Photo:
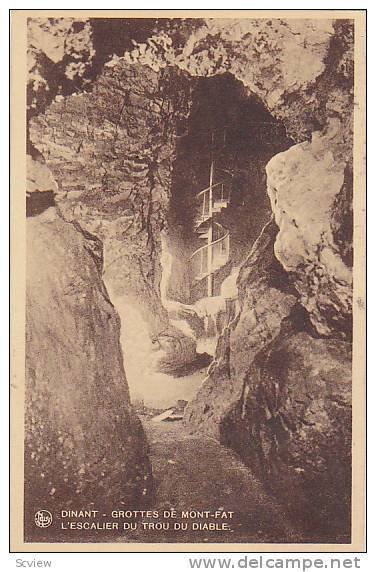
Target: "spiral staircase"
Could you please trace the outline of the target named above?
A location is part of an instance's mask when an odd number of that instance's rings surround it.
[[[199,201],[199,215],[195,221],[195,232],[200,239],[205,241],[205,244],[193,252],[190,258],[190,261],[195,281],[200,282],[205,279],[207,280],[207,296],[212,297],[214,294],[214,275],[221,268],[226,265],[229,260],[230,254],[230,236],[229,232],[221,223],[216,220],[222,211],[227,208],[230,202],[231,190],[230,184],[224,181],[213,184],[214,172],[214,160],[212,160],[210,170],[210,182],[208,187],[199,192],[196,196],[197,201]]]

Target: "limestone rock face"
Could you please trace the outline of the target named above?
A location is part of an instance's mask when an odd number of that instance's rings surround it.
[[[219,18],[185,24],[183,36],[175,33],[180,21],[171,30],[159,31],[121,57],[113,58],[92,85],[92,92],[56,100],[46,112],[32,121],[30,133],[33,144],[42,153],[59,187],[57,201],[66,218],[103,240],[105,247],[105,273],[118,292],[140,292],[152,336],[162,343],[157,356],[163,368],[170,368],[178,346],[168,339],[171,323],[160,299],[161,266],[161,233],[166,229],[178,124],[188,112],[190,77],[207,77],[228,73],[244,84],[246,92],[257,96],[274,118],[281,121],[296,144],[270,160],[265,188],[274,215],[252,247],[236,279],[240,304],[231,308],[207,376],[194,401],[186,409],[184,422],[230,445],[296,516],[297,512],[309,539],[348,542],[351,475],[351,360],[352,173],[353,31],[352,21],[260,19],[231,20]],[[186,349],[195,355],[186,338]]]
[[[99,237],[104,243],[106,280],[111,282],[119,295],[126,290],[139,292],[145,306],[150,306],[159,320],[163,320],[163,310],[158,302],[160,274],[159,260],[160,250],[160,234],[166,223],[172,164],[175,152],[174,137],[175,122],[185,113],[187,101],[180,102],[186,88],[183,76],[170,71],[159,73],[138,65],[130,66],[121,61],[117,66],[107,68],[95,82],[91,92],[59,99],[52,103],[45,114],[34,118],[30,127],[30,135],[34,146],[41,152],[60,189],[56,199],[66,219],[76,221],[85,229]]]
[[[95,52],[92,35],[92,27],[88,19],[72,18],[28,18],[27,24],[28,42],[27,63],[28,73],[27,96],[29,117],[44,110],[63,86],[65,92],[74,90],[88,82],[87,73],[91,67]]]
[[[349,537],[350,521],[351,466],[351,343],[343,340],[320,338],[312,325],[309,312],[299,303],[299,294],[294,283],[294,275],[286,272],[274,254],[274,243],[279,230],[273,219],[264,229],[241,270],[238,281],[240,310],[223,332],[218,344],[214,361],[200,391],[185,413],[185,423],[194,429],[198,428],[236,450],[243,459],[294,515],[299,514],[300,523],[308,540],[316,541],[330,533],[332,541],[347,542]]]
[[[207,378],[194,401],[187,407],[185,420],[194,426],[199,426],[207,433],[221,440],[221,423],[225,416],[241,398],[250,365],[259,351],[279,334],[282,320],[288,316],[296,301],[296,294],[293,288],[288,286],[281,290],[280,286],[285,278],[285,273],[274,256],[273,247],[276,234],[278,229],[272,219],[266,226],[254,245],[240,272],[238,281],[240,312],[232,318],[220,337],[213,362],[209,370]]]
[[[325,538],[326,534],[341,542],[349,541],[351,520],[351,344],[344,341],[316,339],[303,331],[299,331],[299,322],[292,326],[286,322],[274,341],[258,354],[249,371],[241,400],[223,422],[222,429],[223,441],[239,452],[253,469],[293,513],[311,538]]]
[[[185,421],[194,429],[199,428],[237,450],[240,455],[291,509],[294,515],[301,509],[301,520],[308,537],[313,539],[330,532],[331,538],[343,542],[349,539],[351,472],[351,328],[352,306],[352,175],[353,29],[350,21],[298,21],[268,20],[235,22],[212,20],[193,33],[181,54],[179,66],[193,75],[213,75],[227,71],[260,97],[273,116],[282,121],[296,145],[272,158],[267,166],[267,190],[275,219],[264,228],[240,271],[238,282],[240,311],[230,321],[220,337],[212,366],[195,400],[187,407]],[[144,56],[167,65],[174,49],[171,43],[161,56],[151,50]]]
[[[275,156],[267,165],[268,192],[279,230],[274,247],[275,255],[286,271],[292,274],[294,284],[300,295],[300,302],[308,310],[311,321],[319,334],[342,337],[351,336],[352,299],[352,270],[344,253],[352,239],[352,227],[351,220],[346,220],[346,204],[342,201],[342,226],[344,233],[344,247],[342,251],[334,236],[332,220],[345,179],[345,164],[335,154],[335,137],[339,135],[328,130],[327,134],[314,134],[311,142],[305,142],[292,147],[286,151]]]
[[[51,172],[43,161],[34,159],[31,155],[27,155],[27,196],[30,197],[34,193],[51,192],[55,194],[58,192],[58,187],[52,176]]]
[[[341,257],[350,242],[343,231],[343,199],[351,185],[342,191],[344,170],[351,154],[353,78],[352,49],[353,29],[350,21],[261,19],[257,20],[210,19],[184,22],[174,21],[170,30],[160,30],[121,57],[117,56],[106,63],[103,73],[92,82],[91,93],[74,94],[54,101],[44,115],[40,115],[31,122],[30,137],[36,148],[42,153],[62,191],[57,198],[65,216],[101,238],[105,246],[105,279],[113,285],[118,295],[137,292],[153,339],[171,325],[160,299],[161,259],[160,234],[166,228],[177,127],[189,110],[189,94],[193,77],[231,73],[251,93],[259,97],[273,116],[282,121],[288,134],[303,145],[286,157],[285,175],[290,178],[296,165],[294,188],[278,180],[273,170],[282,171],[274,159],[270,165],[270,193],[279,196],[275,209],[277,223],[283,226],[278,236],[277,257],[288,271],[296,273],[295,286],[311,316],[311,320],[320,334],[346,336],[351,328],[349,317],[351,311],[350,272]],[[85,48],[80,56],[90,66],[94,55],[90,52],[96,23],[85,22],[69,30],[74,52],[79,42]],[[303,222],[295,211],[308,202],[308,196],[323,207],[314,208],[316,237],[308,236],[312,229],[309,221]],[[305,160],[327,177],[325,184],[306,180]],[[40,21],[31,35],[38,46],[45,33],[61,35]],[[295,184],[306,189],[294,200]],[[286,200],[291,203],[286,216],[283,212]],[[294,227],[296,216],[302,226],[298,230]],[[309,143],[312,132],[317,132],[314,143]],[[310,184],[315,188],[311,194],[306,187]]]
[[[149,41],[126,55],[127,61],[137,61],[156,69],[175,64],[193,76],[209,76],[230,72],[262,100],[273,115],[283,121],[291,137],[298,141],[304,140],[314,130],[325,126],[329,117],[340,117],[348,132],[352,133],[351,116],[351,107],[353,95],[353,27],[351,21],[280,19],[239,20],[216,18],[203,21],[201,26],[193,31],[183,46],[175,47],[172,38],[166,34],[152,37]],[[349,149],[350,141],[345,142]]]
[[[151,496],[151,478],[146,442],[140,423],[131,409],[119,340],[119,319],[109,299],[101,278],[103,261],[100,241],[87,233],[83,235],[75,226],[62,220],[52,206],[39,215],[28,219],[27,252],[26,377],[25,433],[26,532],[29,540],[35,537],[34,513],[43,508],[51,511],[54,518],[54,525],[46,530],[46,534],[61,534],[58,515],[60,510],[69,508],[104,509],[123,504],[138,506]]]
[[[56,200],[66,219],[77,222],[85,229],[103,241],[105,254],[104,279],[116,296],[127,296],[138,304],[152,339],[159,339],[167,331],[174,345],[166,346],[159,362],[161,371],[183,366],[196,358],[196,343],[172,328],[160,295],[161,267],[161,233],[166,226],[173,162],[175,155],[175,134],[179,121],[183,120],[188,110],[190,87],[183,73],[178,70],[165,70],[157,73],[149,68],[120,61],[114,64],[110,63],[95,81],[91,92],[59,99],[53,102],[44,115],[40,115],[31,121],[30,134],[33,144],[43,155],[59,186]],[[175,346],[182,346],[184,350],[175,354]]]

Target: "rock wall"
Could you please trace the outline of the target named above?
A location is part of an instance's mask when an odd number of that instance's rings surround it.
[[[297,312],[283,322],[279,334],[265,348],[258,353],[245,377],[241,399],[221,423],[221,440],[239,453],[267,485],[269,489],[284,503],[304,530],[307,541],[324,541],[329,538],[339,542],[350,542],[351,517],[351,345],[345,341],[317,339],[305,331],[302,316]]]
[[[160,297],[161,266],[161,233],[165,228],[170,195],[172,164],[175,156],[175,133],[189,110],[190,84],[180,70],[164,70],[158,73],[148,68],[121,62],[109,64],[95,82],[90,93],[57,98],[44,114],[33,119],[30,126],[30,136],[34,146],[42,153],[59,186],[59,192],[56,199],[66,219],[79,222],[82,227],[100,238],[104,242],[105,254],[104,278],[116,297],[124,295],[136,303],[148,327],[151,340],[163,339],[158,345],[159,369],[172,371],[196,359],[196,342],[184,335],[171,324]],[[166,336],[174,343],[165,345]],[[180,362],[173,365],[173,357]],[[176,357],[175,347],[180,350]]]
[[[223,332],[207,380],[186,412],[186,422],[194,429],[199,428],[235,449],[272,491],[298,518],[309,540],[316,541],[330,539],[337,542],[349,542],[351,526],[351,478],[352,276],[350,251],[352,236],[351,179],[348,166],[335,159],[335,138],[328,133],[314,135],[311,142],[301,143],[274,157],[267,166],[268,190],[274,215],[255,244],[238,277],[240,312]]]
[[[172,34],[162,33],[153,36],[144,43],[125,55],[126,61],[137,61],[157,70],[175,64],[193,76],[211,76],[229,72],[242,82],[249,92],[258,95],[273,115],[284,122],[290,136],[297,142],[309,138],[312,131],[325,127],[329,117],[340,117],[347,133],[352,133],[353,69],[353,24],[351,20],[269,19],[246,19],[236,20],[223,18],[217,19],[213,18],[202,23],[197,29],[193,29],[183,45],[177,44]],[[351,139],[344,138],[343,143],[346,153],[351,147]]]
[[[168,204],[171,164],[174,154],[174,117],[170,110],[175,93],[171,88],[171,80],[178,89],[178,79],[171,73],[158,74],[149,69],[121,63],[113,67],[108,67],[94,84],[91,92],[55,100],[44,115],[40,115],[31,122],[30,134],[33,144],[43,155],[59,186],[58,203],[66,219],[78,221],[82,227],[101,238],[105,244],[105,265],[106,279],[116,281],[117,288],[136,290],[143,294],[145,304],[153,307],[154,312],[164,313],[158,302],[160,238],[159,233],[164,227]],[[175,113],[183,115],[184,108]]]
[[[282,322],[289,314],[296,303],[297,295],[293,287],[285,283],[286,275],[274,255],[273,246],[278,229],[272,219],[264,228],[262,233],[255,243],[246,261],[242,267],[237,282],[239,294],[240,311],[223,331],[218,343],[215,358],[209,370],[207,379],[204,383],[195,400],[191,403],[186,411],[186,421],[194,426],[198,426],[217,439],[221,439],[222,422],[242,397],[244,383],[250,366],[259,351],[267,345],[279,334]]]
[[[313,133],[311,142],[304,142],[275,157],[267,164],[268,192],[279,230],[274,247],[275,255],[288,273],[293,275],[293,281],[300,295],[300,303],[307,309],[312,323],[319,334],[325,336],[329,335],[350,339],[352,334],[352,266],[345,254],[352,242],[352,225],[351,216],[347,217],[348,212],[352,213],[352,196],[340,199],[345,182],[345,173],[346,163],[337,156],[336,140],[340,131],[340,123],[333,121],[325,133]],[[333,218],[339,215],[337,204],[341,200],[342,205],[338,233],[343,234],[343,249],[333,233]]]
[[[236,450],[267,486],[288,508],[304,530],[307,541],[331,540],[341,542],[349,542],[351,502],[351,342],[340,339],[321,338],[311,323],[309,312],[299,303],[300,296],[292,280],[274,255],[274,244],[279,231],[273,219],[265,227],[242,268],[238,280],[240,311],[223,331],[207,378],[194,401],[189,404],[185,414],[185,422],[194,432],[197,428]]]
[[[27,238],[26,369],[25,438],[25,524],[27,540],[42,540],[44,532],[34,526],[34,513],[42,508],[48,509],[54,516],[53,526],[47,529],[46,537],[59,537],[59,510],[80,507],[103,510],[123,504],[139,506],[150,500],[152,489],[146,442],[140,423],[131,409],[119,338],[119,318],[109,299],[101,278],[102,266],[102,247],[99,240],[61,219],[54,206],[28,219]]]

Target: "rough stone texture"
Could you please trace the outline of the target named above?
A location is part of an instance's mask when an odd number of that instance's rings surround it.
[[[52,206],[37,216],[28,218],[27,241],[26,366],[25,441],[25,525],[27,540],[40,540],[51,535],[55,538],[61,534],[58,515],[61,509],[96,508],[100,510],[124,504],[138,507],[151,496],[151,478],[145,439],[140,423],[131,409],[119,340],[119,320],[101,279],[102,263],[102,247],[100,241],[87,233],[83,235],[73,225],[63,221]],[[54,515],[54,524],[45,531],[34,526],[34,513],[41,509],[48,509]]]
[[[276,339],[258,354],[248,373],[241,400],[223,422],[221,428],[223,442],[238,451],[256,473],[288,508],[314,541],[327,538],[341,542],[350,542],[351,508],[351,344],[338,340],[316,339],[301,329],[299,321],[291,327],[292,319],[289,324],[285,323]]]
[[[311,19],[211,19],[137,20],[136,25],[130,20],[117,21],[63,18],[55,19],[31,18],[28,23],[30,60],[29,69],[29,90],[39,112],[58,93],[65,94],[88,84],[111,54],[116,54],[112,63],[118,63],[122,58],[131,63],[140,63],[156,71],[169,66],[178,66],[193,76],[211,76],[230,72],[253,93],[260,97],[272,113],[284,121],[290,134],[298,141],[306,139],[313,130],[324,127],[329,117],[340,117],[347,130],[351,134],[351,107],[353,95],[353,25],[351,20]]]
[[[104,72],[95,82],[91,93],[59,98],[50,106],[46,113],[33,119],[30,128],[30,134],[33,144],[43,155],[59,186],[59,191],[56,200],[66,219],[79,222],[82,227],[103,240],[105,251],[105,279],[117,296],[122,295],[132,296],[138,303],[143,316],[149,327],[150,337],[157,340],[162,336],[163,354],[160,358],[162,371],[174,369],[172,363],[175,358],[178,369],[196,359],[195,342],[182,335],[170,322],[160,298],[159,285],[161,278],[160,256],[161,252],[160,232],[165,228],[170,191],[172,166],[175,150],[175,133],[178,122],[184,118],[188,110],[190,87],[181,71],[167,70],[158,73],[139,65],[128,65],[123,61],[114,65],[110,63]],[[175,339],[173,344],[165,344],[166,335]],[[183,351],[175,353],[175,347],[180,347]]]
[[[273,115],[282,121],[297,145],[271,159],[267,168],[269,196],[277,227],[275,238],[270,238],[266,257],[263,247],[272,227],[256,242],[251,255],[241,271],[238,282],[241,308],[239,315],[223,333],[219,341],[214,362],[199,394],[188,410],[186,420],[223,440],[229,436],[222,434],[221,423],[235,403],[240,400],[246,379],[256,356],[279,334],[283,322],[296,307],[304,318],[304,329],[308,335],[351,339],[352,290],[351,257],[352,230],[351,217],[352,110],[353,100],[353,28],[350,21],[303,21],[265,20],[236,22],[222,19],[208,22],[193,33],[178,58],[178,65],[193,75],[214,75],[228,70],[253,93],[258,95]],[[163,42],[155,48],[152,41],[144,54],[131,53],[128,58],[146,58],[153,66],[168,65],[177,55],[173,42]],[[260,282],[259,272],[261,260],[278,267],[279,280],[270,288],[269,267]],[[243,441],[242,455],[246,458],[248,445]]]
[[[193,76],[210,76],[230,72],[253,93],[260,97],[272,114],[284,122],[290,135],[297,141],[305,140],[312,131],[325,126],[329,117],[340,117],[348,133],[353,132],[351,127],[353,92],[353,26],[350,20],[268,19],[248,19],[236,20],[223,18],[206,20],[202,26],[193,31],[183,46],[176,46],[173,37],[166,33],[154,36],[125,56],[128,61],[137,61],[156,69],[170,65],[177,65]],[[348,149],[352,141],[348,140],[344,142]]]
[[[282,500],[303,528],[307,539],[317,541],[329,538],[333,541],[347,542],[349,538],[351,477],[351,343],[340,340],[319,338],[310,321],[310,315],[298,302],[299,296],[290,275],[286,273],[274,254],[274,241],[279,229],[272,220],[266,227],[254,246],[240,273],[238,280],[240,311],[232,320],[222,334],[208,376],[194,401],[188,407],[185,414],[185,423],[192,428],[199,428],[237,451],[244,460],[278,498]]]
[[[160,279],[160,231],[165,228],[177,122],[188,113],[190,88],[185,75],[176,72],[176,66],[192,76],[209,76],[230,73],[261,99],[271,113],[283,122],[289,134],[297,141],[304,141],[317,131],[311,148],[307,142],[295,150],[303,165],[306,160],[326,176],[331,187],[329,193],[325,179],[316,181],[310,197],[328,206],[326,211],[316,209],[315,227],[323,230],[324,237],[305,237],[310,221],[298,221],[302,229],[281,230],[278,241],[285,256],[276,251],[289,271],[297,271],[296,286],[320,334],[333,335],[338,325],[341,335],[347,335],[351,327],[351,274],[341,258],[347,252],[334,244],[335,238],[330,231],[331,206],[342,185],[346,162],[351,163],[352,107],[353,88],[352,51],[353,29],[350,21],[314,20],[247,20],[213,19],[184,23],[184,39],[176,34],[180,20],[136,46],[122,57],[117,56],[106,64],[106,70],[94,83],[92,93],[68,97],[51,105],[46,115],[38,117],[31,126],[31,138],[46,159],[61,187],[69,192],[61,202],[64,211],[70,210],[70,216],[103,240],[106,248],[106,279],[115,278],[119,285],[140,291],[154,337],[168,326],[169,320],[160,302],[158,287]],[[281,191],[281,208],[276,207],[277,223],[285,228],[295,224],[283,211],[283,198],[289,194],[290,214],[302,209],[302,197],[285,181],[286,190]],[[287,244],[300,231],[294,265],[286,264]],[[299,186],[314,182],[306,180],[304,173],[297,173],[296,182]],[[304,263],[299,266],[298,257],[304,244]],[[337,217],[334,225],[342,227],[342,221]],[[89,41],[85,23],[85,42]],[[288,155],[287,162],[297,160]]]
[[[336,196],[331,211],[331,227],[334,241],[338,248],[341,258],[350,269],[353,265],[353,173],[349,164],[347,164],[344,171],[344,181],[340,191]]]
[[[219,339],[214,360],[209,370],[207,378],[194,401],[186,408],[185,421],[195,426],[199,426],[207,433],[219,439],[221,438],[221,422],[227,414],[241,398],[244,383],[253,360],[259,351],[279,334],[282,320],[288,316],[296,301],[296,292],[284,282],[286,276],[281,266],[275,258],[273,251],[274,240],[278,229],[272,219],[266,226],[254,245],[240,272],[238,283],[240,312],[232,317]]]
[[[31,155],[27,155],[27,197],[31,197],[33,193],[51,192],[55,194],[58,192],[58,186],[46,164],[42,160],[34,159]]]
[[[348,253],[352,240],[351,215],[351,178],[348,176],[344,191],[345,169],[351,170],[352,156],[353,78],[353,26],[350,20],[287,20],[275,19],[245,20],[211,19],[193,32],[183,47],[175,46],[173,38],[167,34],[158,34],[125,56],[125,60],[140,62],[156,70],[167,67],[173,63],[193,76],[212,76],[227,72],[233,74],[253,94],[258,95],[272,115],[282,121],[291,137],[302,144],[273,159],[267,168],[269,192],[280,230],[276,246],[276,255],[286,269],[294,274],[296,288],[300,294],[302,304],[308,309],[312,321],[320,335],[351,337],[351,257]]]
[[[348,259],[346,254],[352,239],[352,228],[351,221],[346,219],[346,204],[351,202],[347,199],[342,200],[341,209],[343,216],[343,231],[348,224],[347,237],[342,232],[341,246],[335,242],[332,219],[335,211],[338,218],[338,207],[335,206],[344,183],[345,164],[335,156],[335,139],[338,135],[338,127],[337,123],[326,134],[314,133],[311,142],[305,142],[292,147],[288,150],[273,157],[267,166],[268,192],[279,230],[274,247],[276,256],[286,270],[293,275],[293,281],[300,294],[300,302],[308,310],[311,321],[319,334],[351,338],[352,312],[352,271],[346,263]]]
[[[57,95],[65,96],[82,89],[90,89],[90,84],[102,70],[103,64],[114,56],[122,56],[125,50],[131,49],[135,42],[139,42],[161,29],[169,26],[170,21],[166,19],[146,18],[137,19],[111,18],[75,18],[65,17],[53,18],[29,17],[27,21],[28,45],[27,61],[28,71],[28,83],[27,88],[29,117],[44,111]],[[191,31],[203,21],[186,19],[185,25],[180,19],[177,31],[180,35],[186,34],[184,28]]]
[[[41,213],[50,206],[55,206],[55,197],[58,190],[57,184],[48,168],[41,157],[34,158],[29,154],[27,155],[26,184],[26,216],[34,216]]]
[[[58,93],[69,93],[88,84],[88,73],[92,66],[95,51],[92,35],[92,27],[86,18],[63,18],[28,18],[27,25],[28,40],[27,63],[28,80],[27,85],[27,96],[28,118],[44,110]]]

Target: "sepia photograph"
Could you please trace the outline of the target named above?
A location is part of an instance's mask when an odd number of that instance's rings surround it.
[[[269,550],[360,550],[364,545],[364,296],[365,12],[324,10],[161,11],[13,10],[12,19],[13,86],[11,118],[15,178],[11,189],[14,271],[12,412],[13,420],[13,546],[27,550],[38,544],[51,551],[85,550],[84,544],[117,551],[172,550],[177,546]]]

